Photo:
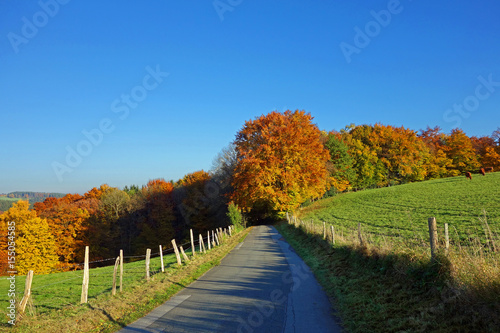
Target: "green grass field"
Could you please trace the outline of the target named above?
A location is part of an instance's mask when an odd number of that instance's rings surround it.
[[[438,226],[442,230],[444,223],[448,223],[450,227],[451,238],[459,234],[461,240],[477,238],[484,240],[485,236],[482,222],[483,212],[486,212],[487,222],[494,233],[500,234],[500,172],[487,174],[486,176],[474,175],[472,181],[462,177],[448,178],[349,193],[341,194],[337,196],[316,202],[299,213],[300,218],[304,220],[324,221],[335,226],[339,230],[351,230],[356,228],[360,222],[364,232],[388,236],[401,236],[406,238],[423,237],[425,240],[428,236],[427,221],[429,217],[436,217]]]
[[[500,325],[500,252],[495,252],[492,244],[500,245],[500,173],[492,173],[485,176],[474,175],[471,181],[462,176],[343,194],[316,202],[300,210],[296,223],[281,223],[276,227],[311,268],[327,293],[332,298],[343,325],[348,332],[497,332]],[[428,217],[436,217],[438,224],[439,249],[435,258],[431,260],[428,226]],[[336,243],[323,239],[323,221],[335,226]],[[449,223],[451,243],[448,253],[443,251],[443,223]],[[486,220],[493,233],[493,242],[488,242],[485,234]],[[362,244],[357,234],[358,223],[361,223]]]
[[[3,196],[0,196],[0,201],[17,201],[22,199],[19,198],[11,198]]]

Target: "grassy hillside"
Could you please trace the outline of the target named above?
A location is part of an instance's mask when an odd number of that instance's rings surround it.
[[[344,194],[317,202],[300,211],[297,223],[282,223],[276,227],[311,268],[322,285],[332,298],[343,325],[350,332],[498,332],[500,322],[500,252],[494,252],[485,237],[486,222],[493,232],[493,240],[500,249],[500,172],[483,176],[474,175],[472,182],[463,177],[450,178]],[[451,246],[448,255],[441,250],[432,261],[430,254],[427,221],[428,217],[437,217],[441,249],[443,244],[443,223],[450,223]],[[335,244],[323,239],[323,220],[335,227]],[[358,223],[361,223],[364,242],[360,244],[357,231]]]
[[[343,194],[317,202],[301,211],[298,215],[305,220],[325,221],[341,228],[352,229],[356,227],[361,222],[365,231],[388,236],[414,237],[419,235],[427,237],[427,218],[436,217],[439,226],[449,223],[452,232],[456,229],[462,238],[484,238],[484,232],[481,220],[485,211],[489,225],[496,233],[500,232],[500,172],[482,176],[474,175],[473,180],[468,180],[464,177],[456,177],[402,185],[390,187]]]

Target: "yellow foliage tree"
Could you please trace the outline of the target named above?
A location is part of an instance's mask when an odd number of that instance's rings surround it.
[[[25,275],[29,270],[33,270],[35,274],[44,274],[49,273],[57,266],[58,260],[56,253],[57,250],[55,240],[49,229],[49,225],[46,219],[42,219],[38,217],[35,211],[29,209],[29,203],[25,201],[18,201],[6,212],[0,215],[0,225],[4,226],[11,222],[15,222],[15,246],[16,262],[15,266],[18,274]],[[5,247],[5,240],[2,240],[2,247]]]

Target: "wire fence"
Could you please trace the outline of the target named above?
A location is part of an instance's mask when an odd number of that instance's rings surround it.
[[[319,236],[335,244],[356,245],[370,246],[389,251],[397,249],[411,249],[417,251],[430,252],[430,231],[412,224],[405,228],[377,226],[352,221],[352,223],[341,223],[337,221],[316,221],[312,219],[303,220],[291,214],[287,214],[287,222],[309,234]],[[500,263],[500,238],[498,232],[492,230],[484,216],[474,229],[458,230],[454,225],[450,226],[446,223],[437,225],[436,233],[439,235],[436,240],[437,246],[447,251],[454,251],[476,256],[482,256]],[[351,227],[355,223],[359,224],[357,228]]]

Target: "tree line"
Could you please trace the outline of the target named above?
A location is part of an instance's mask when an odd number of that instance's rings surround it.
[[[459,128],[446,135],[437,127],[416,131],[406,128],[380,124],[370,125],[350,125],[338,131],[321,131],[313,122],[313,118],[308,112],[298,111],[272,112],[246,122],[231,144],[219,153],[210,172],[200,171],[188,174],[176,182],[157,178],[140,187],[135,185],[119,189],[104,185],[93,188],[84,194],[68,194],[60,198],[50,197],[30,208],[27,202],[19,201],[0,216],[0,223],[3,236],[0,240],[0,260],[2,273],[7,270],[7,222],[16,221],[17,268],[21,275],[31,268],[38,274],[58,270],[74,269],[83,259],[85,245],[91,245],[94,260],[115,257],[120,248],[130,255],[142,255],[151,244],[167,244],[172,238],[186,239],[190,228],[199,233],[233,223],[243,223],[242,214],[252,223],[260,223],[281,217],[288,211],[292,212],[309,201],[343,192],[460,175],[466,172],[478,172],[481,167],[500,168],[500,128],[490,136],[469,137]]]

